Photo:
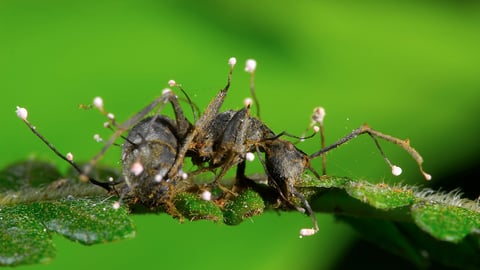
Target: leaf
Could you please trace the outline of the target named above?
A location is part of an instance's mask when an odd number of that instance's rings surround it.
[[[478,202],[461,198],[459,192],[443,193],[402,185],[374,184],[364,180],[325,176],[318,179],[306,176],[294,186],[307,198],[315,212],[321,211],[341,215],[343,220],[351,224],[370,241],[413,262],[418,267],[425,267],[432,260],[448,266],[476,268],[480,262],[471,259],[480,252],[480,215]],[[85,244],[101,243],[134,237],[135,229],[125,208],[113,209],[111,201],[102,199],[106,192],[91,184],[84,184],[71,180],[41,180],[41,166],[47,166],[43,177],[54,177],[58,172],[45,163],[35,164],[30,161],[17,163],[0,172],[0,176],[10,178],[6,181],[0,181],[0,218],[9,222],[1,222],[2,244],[6,243],[0,252],[1,265],[15,265],[49,261],[55,254],[50,236],[51,232],[59,233],[72,240]],[[293,209],[290,204],[279,204],[277,190],[265,185],[252,183],[249,188],[239,188],[236,196],[229,194],[224,197],[219,189],[212,189],[214,200],[203,200],[195,191],[176,194],[172,204],[152,211],[164,211],[175,217],[197,220],[203,219],[235,226],[251,216],[261,214],[266,208]],[[113,177],[116,171],[107,168],[93,172],[104,177]],[[444,257],[449,254],[457,254],[455,260],[446,261]],[[20,182],[13,181],[17,176]],[[33,182],[30,176],[38,179]]]
[[[71,198],[67,198],[59,201],[34,203],[28,206],[27,212],[43,223],[48,230],[61,234],[67,238],[87,245],[99,243],[110,242],[123,239],[133,238],[135,235],[135,227],[125,208],[114,209],[112,201],[108,200],[90,199],[83,198],[79,199]]]
[[[24,211],[24,207],[1,207],[0,212],[0,266],[13,266],[25,264],[44,263],[51,261],[55,256],[55,250],[50,236],[47,232],[45,227],[36,219]]]
[[[198,195],[189,193],[181,193],[176,195],[174,202],[176,210],[180,213],[181,217],[184,217],[190,220],[210,220],[215,222],[219,222],[223,221],[223,213],[217,205],[211,201],[203,200]]]
[[[96,199],[75,199],[71,198],[50,202],[41,202],[2,207],[0,211],[2,248],[0,252],[0,265],[16,265],[49,262],[55,255],[50,232],[56,232],[70,239],[87,245],[131,238],[135,237],[135,227],[125,208],[113,209],[111,201]]]
[[[479,213],[468,209],[456,206],[444,205],[439,203],[425,202],[415,204],[412,208],[412,215],[416,224],[425,231],[438,239],[450,242],[457,243],[466,237],[467,235],[480,228]]]
[[[243,220],[262,213],[265,207],[265,203],[258,193],[250,189],[248,189],[242,193],[229,202],[225,205],[224,214],[224,220],[225,224],[230,225],[236,225],[242,222]]]
[[[61,178],[61,174],[53,164],[47,162],[32,159],[25,161],[20,161],[12,164],[0,171],[0,193],[8,190],[11,191],[17,191],[27,187],[32,187],[34,188],[43,186]]]
[[[369,204],[378,209],[382,209],[386,210],[400,207],[410,205],[414,202],[415,198],[414,194],[412,190],[405,187],[391,187],[385,184],[373,184],[364,181],[360,182],[349,181],[345,186],[345,191],[351,196],[364,202]]]

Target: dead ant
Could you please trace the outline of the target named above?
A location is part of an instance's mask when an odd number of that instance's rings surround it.
[[[384,159],[391,168],[394,175],[399,175],[402,169],[391,164],[384,154],[376,138],[380,138],[397,144],[408,152],[416,161],[426,179],[432,178],[422,170],[423,160],[419,153],[406,141],[384,134],[372,129],[367,125],[363,125],[330,146],[325,147],[323,136],[323,124],[324,110],[318,107],[312,116],[313,124],[320,124],[322,140],[322,149],[308,156],[291,142],[280,137],[285,136],[296,137],[284,132],[276,134],[259,119],[250,115],[251,100],[247,98],[244,108],[237,111],[231,110],[220,113],[220,108],[224,101],[230,86],[232,73],[236,62],[233,57],[229,61],[230,69],[226,85],[209,104],[203,114],[191,124],[186,118],[177,97],[170,89],[163,90],[163,94],[121,125],[116,122],[113,115],[104,110],[102,98],[94,98],[94,106],[108,118],[107,127],[111,128],[114,132],[99,153],[90,161],[89,166],[83,169],[74,163],[71,154],[64,156],[51,145],[27,120],[26,109],[17,107],[17,113],[37,136],[51,148],[56,154],[69,163],[85,178],[94,184],[102,187],[111,192],[119,182],[100,182],[88,176],[90,170],[116,140],[122,136],[125,140],[122,146],[122,160],[124,181],[127,185],[127,192],[144,206],[155,208],[172,200],[177,192],[189,189],[192,185],[183,169],[185,159],[189,158],[199,169],[190,173],[219,170],[212,184],[218,184],[228,170],[237,165],[236,180],[243,183],[250,181],[245,175],[245,162],[253,158],[253,153],[257,153],[268,178],[268,185],[277,192],[279,199],[301,211],[309,214],[314,224],[313,229],[301,229],[300,236],[314,235],[319,229],[314,213],[306,199],[295,187],[306,170],[311,171],[318,179],[320,176],[311,165],[310,161],[343,144],[362,134],[369,134],[374,141]],[[252,75],[250,89],[253,97],[256,102],[253,80],[256,64],[255,60],[248,60],[246,71]],[[175,116],[175,120],[159,113],[167,103],[171,103]],[[176,86],[186,97],[196,116],[194,107],[190,99],[180,85],[170,80],[170,87]],[[295,203],[295,197],[300,200],[302,208]],[[127,138],[121,135],[129,130]],[[260,110],[256,101],[257,115]],[[325,160],[322,167],[325,175]],[[153,111],[153,116],[145,117]]]

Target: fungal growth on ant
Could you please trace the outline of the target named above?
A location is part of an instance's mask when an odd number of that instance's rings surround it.
[[[393,175],[399,176],[403,170],[398,166],[393,165],[385,155],[377,139],[377,137],[398,145],[410,154],[427,180],[432,178],[422,168],[423,159],[407,140],[403,140],[378,132],[365,124],[329,146],[325,146],[324,127],[325,109],[321,107],[315,108],[310,126],[315,131],[312,136],[295,137],[285,132],[275,133],[259,119],[259,105],[255,93],[254,75],[257,64],[253,59],[247,60],[245,69],[250,75],[250,90],[252,97],[245,100],[242,109],[219,112],[229,90],[233,71],[237,61],[233,56],[227,61],[230,68],[226,84],[211,101],[201,115],[180,84],[170,79],[168,86],[183,93],[193,112],[194,119],[191,123],[186,117],[179,102],[179,98],[171,88],[164,89],[161,95],[133,116],[122,123],[118,123],[113,114],[105,109],[103,99],[95,97],[92,104],[108,119],[104,126],[112,130],[113,134],[106,141],[94,134],[95,141],[104,143],[102,150],[93,158],[85,168],[80,168],[73,160],[73,154],[63,155],[36,130],[27,119],[28,113],[26,109],[18,107],[16,113],[39,138],[58,156],[70,164],[82,176],[93,184],[100,186],[110,192],[115,192],[130,203],[139,204],[151,209],[165,207],[169,211],[176,194],[193,190],[201,190],[199,197],[204,200],[214,201],[211,190],[217,186],[225,191],[224,196],[236,196],[236,192],[246,186],[255,188],[256,183],[245,175],[246,162],[254,160],[256,154],[262,165],[268,179],[267,184],[282,205],[308,214],[312,219],[313,227],[300,229],[300,237],[316,234],[319,229],[313,210],[304,195],[295,188],[305,171],[310,171],[320,180],[320,176],[310,164],[313,159],[322,157],[322,173],[326,175],[326,166],[325,153],[340,146],[362,134],[368,134],[373,140],[382,157],[390,167]],[[123,170],[123,181],[99,181],[89,176],[89,171],[115,142],[119,137],[123,138],[121,162]],[[314,136],[317,132],[321,135],[321,149],[308,155],[283,137],[292,137],[302,140]],[[196,188],[192,177],[202,172],[211,172],[215,175],[209,184]],[[227,172],[236,166],[235,180],[233,187],[223,187],[221,181]],[[171,118],[160,113],[168,103],[172,106],[175,118]],[[194,170],[184,172],[185,161],[189,161],[195,166]],[[256,117],[251,115],[252,103],[256,106]],[[113,206],[119,208],[119,201]],[[119,194],[116,187],[121,187]],[[127,137],[122,135],[128,131]]]

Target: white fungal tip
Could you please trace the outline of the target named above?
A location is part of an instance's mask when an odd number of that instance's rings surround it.
[[[298,237],[302,238],[306,236],[311,236],[315,234],[316,234],[317,231],[315,229],[311,228],[304,228],[300,230],[300,236]]]
[[[144,168],[142,164],[138,161],[134,163],[133,163],[130,169],[131,172],[136,176],[140,175],[143,172]]]
[[[426,180],[428,181],[432,179],[432,176],[430,174],[423,172],[422,172]]]
[[[391,166],[392,172],[392,173],[394,176],[398,176],[402,174],[402,170],[401,167],[395,166],[397,165],[393,165]]]
[[[23,120],[26,120],[28,115],[28,113],[27,109],[26,109],[22,107],[17,106],[16,109],[16,113],[19,118]]]
[[[120,207],[120,202],[119,201],[115,201],[112,206],[114,210],[118,210]]]
[[[246,160],[251,162],[252,161],[255,159],[255,155],[251,152],[247,152],[246,155]]]
[[[188,178],[188,174],[184,172],[182,172],[181,171],[180,176],[183,180],[186,180]]]
[[[94,134],[93,139],[97,142],[102,142],[103,140],[99,134]]]
[[[245,98],[244,101],[244,106],[248,108],[249,107],[253,104],[253,100],[250,98]]]
[[[169,88],[165,88],[162,92],[162,96],[167,95],[172,93],[172,90]]]
[[[110,123],[108,122],[104,122],[103,126],[106,128],[109,128],[110,127]]]
[[[73,157],[74,158],[72,153],[70,152],[66,154],[66,156],[67,160],[72,161],[73,161]]]
[[[232,70],[235,65],[237,61],[238,60],[234,57],[231,57],[230,59],[229,57],[228,64],[231,66]]]
[[[315,133],[318,133],[320,131],[320,127],[316,126],[313,126],[313,129]]]
[[[169,79],[168,84],[170,87],[174,87],[176,84],[175,80],[170,80]]]
[[[156,174],[154,177],[155,182],[161,182],[163,179],[163,175],[160,174]]]
[[[97,96],[98,97],[95,97],[93,101],[93,105],[98,109],[103,109],[103,100],[102,98]]]
[[[256,68],[257,62],[253,59],[248,59],[246,62],[246,64],[245,71],[249,73],[254,73]]]
[[[317,123],[323,123],[326,112],[324,108],[322,107],[315,107],[312,116],[312,121],[313,121]]]
[[[113,182],[114,180],[114,178],[113,177],[109,177],[108,180],[109,182]]]
[[[211,200],[212,196],[211,192],[207,190],[206,190],[202,192],[200,196],[202,200],[209,201]]]
[[[108,113],[107,116],[108,119],[113,120],[115,119],[115,117],[113,113]]]

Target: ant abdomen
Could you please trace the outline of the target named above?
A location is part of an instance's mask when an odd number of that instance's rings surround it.
[[[122,160],[123,174],[131,192],[146,206],[156,206],[166,199],[170,180],[165,178],[167,174],[175,161],[177,149],[176,127],[174,121],[164,116],[158,115],[157,116],[145,118],[132,128],[122,147]]]

